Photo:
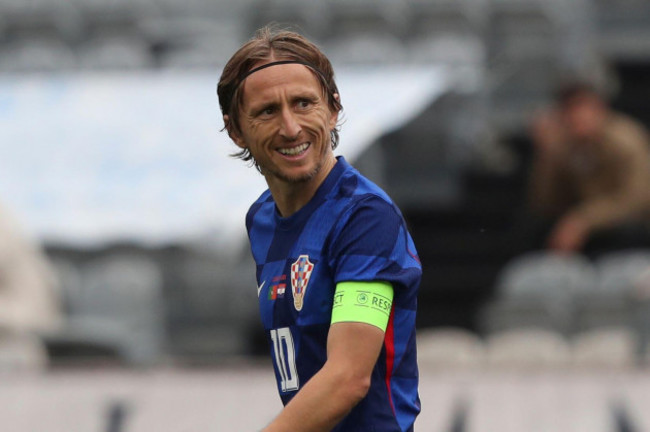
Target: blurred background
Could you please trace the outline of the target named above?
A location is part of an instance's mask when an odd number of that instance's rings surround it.
[[[261,175],[228,155],[236,150],[224,132],[215,88],[225,62],[260,27],[272,21],[297,30],[317,43],[334,64],[344,109],[340,146],[337,150],[393,197],[408,223],[423,264],[418,319],[423,408],[418,431],[641,431],[650,428],[645,402],[650,401],[650,244],[640,235],[632,242],[600,242],[560,254],[532,235],[529,184],[537,148],[530,128],[538,114],[553,104],[558,84],[572,80],[589,83],[612,109],[650,127],[650,3],[646,0],[247,0],[0,0],[0,325],[0,423],[6,431],[256,430],[280,409],[257,309],[256,284],[244,226],[245,210],[266,187]]]

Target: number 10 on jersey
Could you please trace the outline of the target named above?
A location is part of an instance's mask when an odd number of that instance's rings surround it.
[[[282,392],[286,392],[298,390],[299,386],[299,382],[295,360],[295,350],[291,331],[287,326],[282,328],[274,329],[270,330],[270,334],[273,344],[273,350],[277,369],[280,375],[280,386]]]

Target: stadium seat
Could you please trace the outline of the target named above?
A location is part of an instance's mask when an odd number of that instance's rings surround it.
[[[648,25],[648,16],[650,16],[650,5],[647,1],[627,0],[593,0],[596,22],[597,38],[597,48],[606,58],[625,61],[645,61],[650,47],[650,29]]]
[[[633,300],[634,322],[634,328],[636,329],[639,339],[639,352],[641,356],[641,360],[646,366],[650,364],[650,268],[647,268],[636,276],[634,280]]]
[[[638,341],[636,333],[631,329],[627,327],[603,327],[590,331],[577,335],[572,338],[571,350],[571,362],[572,366],[582,369],[597,368],[628,368],[634,366],[637,362]]]
[[[155,16],[161,13],[159,6],[155,0],[70,0],[81,12],[88,23],[95,24],[118,22],[131,21],[148,16]]]
[[[406,49],[399,39],[386,32],[369,32],[359,32],[345,36],[334,38],[327,41],[325,45],[324,50],[330,58],[334,65],[348,65],[359,66],[395,64],[399,64],[404,62],[406,54]]]
[[[173,289],[169,294],[174,299],[170,304],[170,348],[176,355],[189,357],[239,355],[251,351],[250,331],[258,328],[257,301],[252,259],[248,254],[245,258],[220,256],[197,248],[188,248],[182,258],[176,260],[175,274],[178,279],[176,285],[183,290]]]
[[[188,17],[172,19],[155,19],[143,20],[140,24],[140,30],[151,44],[161,47],[158,58],[160,66],[165,69],[179,70],[188,69],[214,69],[223,65],[237,49],[241,43],[239,30],[236,22],[228,22],[221,19]]]
[[[528,328],[522,328],[499,333],[488,337],[486,347],[486,362],[489,367],[511,369],[531,369],[564,367],[569,364],[571,351],[568,342],[557,332]]]
[[[418,356],[418,363],[420,367],[439,370],[452,369],[468,369],[478,368],[484,365],[485,357],[485,350],[482,342],[476,334],[459,328],[436,328],[438,329],[419,330],[417,334]]]
[[[331,33],[337,37],[344,38],[357,33],[384,33],[399,37],[403,36],[407,31],[407,27],[409,23],[409,17],[407,5],[404,0],[331,0],[328,5],[330,11]]]
[[[437,34],[433,34],[411,39],[408,43],[408,62],[414,64],[428,64],[458,66],[468,66],[473,68],[474,70],[482,68],[486,58],[485,48],[480,38],[471,35]]]
[[[634,250],[628,250],[612,252],[600,257],[596,262],[598,273],[598,291],[602,293],[618,293],[623,292],[627,295],[637,287],[637,283],[644,274],[646,272],[650,270],[650,249],[636,249]]]
[[[533,252],[515,258],[508,263],[499,276],[497,283],[497,290],[504,296],[517,296],[521,295],[565,297],[575,292],[579,292],[593,285],[596,277],[595,271],[591,263],[584,257],[580,255],[566,255],[549,252]]]
[[[116,254],[99,258],[85,265],[82,270],[83,290],[77,298],[71,300],[71,307],[66,328],[58,341],[59,343],[72,342],[93,344],[115,349],[124,360],[135,364],[155,361],[163,349],[165,312],[162,295],[162,274],[157,264],[143,255],[129,254]]]
[[[80,47],[79,52],[79,59],[80,67],[85,70],[130,70],[150,68],[153,64],[153,60],[148,47],[145,41],[137,37],[124,36],[120,35],[112,35],[110,36],[102,36],[87,42]]]
[[[42,371],[48,366],[48,355],[45,347],[41,340],[37,337],[28,335],[10,334],[3,332],[0,336],[0,374],[18,372],[37,372]]]
[[[470,35],[482,37],[489,18],[489,2],[485,0],[407,0],[407,4],[409,16],[409,37],[415,37],[434,34],[441,35]]]
[[[545,252],[533,252],[514,258],[504,267],[497,279],[496,288],[496,298],[486,306],[481,318],[483,329],[488,333],[499,332],[524,326],[552,330],[567,335],[571,329],[572,298],[576,292],[583,292],[595,284],[595,271],[591,263],[585,258],[579,255],[561,255]]]
[[[74,53],[66,44],[52,37],[27,37],[7,44],[0,48],[0,73],[23,73],[35,72],[39,73],[69,71],[77,67],[77,61]]]
[[[259,2],[258,7],[253,8],[250,15],[251,24],[250,33],[263,26],[269,23],[276,23],[283,27],[298,31],[317,43],[327,38],[330,34],[329,30],[331,26],[328,6],[327,2],[322,0],[318,1],[313,0],[307,2],[299,0],[267,0]]]
[[[490,24],[486,39],[489,53],[490,77],[487,90],[491,101],[491,121],[505,133],[516,132],[527,123],[535,110],[547,103],[554,86],[568,65],[567,61],[574,61],[578,55],[568,56],[565,52],[569,46],[570,9],[568,0],[492,0],[490,4]]]
[[[80,295],[82,295],[83,285],[81,272],[78,266],[70,260],[58,257],[54,257],[50,259],[55,274],[57,278],[60,291],[60,296],[63,308],[66,313],[70,313],[73,308],[73,304]]]
[[[635,294],[637,280],[644,272],[650,269],[650,250],[628,250],[624,251],[611,252],[600,257],[596,262],[596,268],[597,276],[594,284],[585,286],[580,290],[574,291],[575,301],[575,308],[574,323],[576,332],[582,332],[603,327],[613,327],[634,328],[634,313],[636,306]]]

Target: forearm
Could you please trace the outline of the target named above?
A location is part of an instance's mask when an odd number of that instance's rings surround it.
[[[329,431],[335,427],[365,395],[368,387],[362,379],[346,376],[344,372],[326,363],[324,367],[306,384],[275,419],[272,423],[262,431],[267,432],[312,432]]]
[[[621,222],[633,219],[641,214],[642,208],[640,205],[641,201],[630,200],[623,197],[605,197],[588,201],[575,208],[572,213],[583,220],[586,224],[590,231],[611,227]]]

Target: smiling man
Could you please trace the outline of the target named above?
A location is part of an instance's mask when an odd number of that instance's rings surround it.
[[[239,149],[238,157],[254,163],[270,188],[252,205],[245,220],[256,265],[260,314],[270,348],[280,396],[285,408],[264,431],[373,431],[377,432],[410,431],[420,409],[415,339],[415,318],[421,269],[415,248],[400,212],[387,195],[340,157],[333,156],[338,142],[337,124],[342,107],[330,62],[315,45],[297,33],[262,29],[233,55],[224,69],[217,89],[226,130]]]

